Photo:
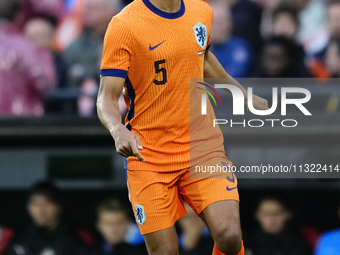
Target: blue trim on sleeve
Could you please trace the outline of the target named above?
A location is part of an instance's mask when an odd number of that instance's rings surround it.
[[[180,17],[184,15],[185,11],[185,6],[183,0],[181,0],[181,7],[179,11],[173,13],[165,12],[157,8],[148,0],[143,0],[144,4],[153,12],[158,15],[164,18],[171,19],[175,19]]]
[[[126,84],[128,95],[130,98],[130,107],[129,111],[127,115],[127,119],[130,121],[126,124],[127,129],[131,131],[132,127],[131,128],[131,123],[130,123],[133,118],[134,118],[135,114],[135,91],[131,82],[129,78],[127,76],[126,83]]]
[[[127,163],[127,159],[128,158],[124,157],[124,169],[127,170],[128,170]],[[128,177],[126,173],[126,175],[126,180]]]
[[[100,75],[103,76],[113,76],[118,77],[125,78],[127,77],[127,73],[129,73],[125,70],[117,69],[102,69]]]

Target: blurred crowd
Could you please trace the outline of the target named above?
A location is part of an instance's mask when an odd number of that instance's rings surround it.
[[[0,255],[105,255],[147,255],[146,248],[141,235],[135,235],[139,232],[137,226],[130,220],[131,209],[121,201],[115,198],[105,200],[99,203],[96,209],[97,220],[95,224],[99,237],[84,228],[77,228],[67,222],[64,217],[64,213],[63,202],[61,198],[59,190],[52,184],[45,182],[39,182],[29,191],[26,207],[31,220],[24,226],[15,230],[7,228],[0,229]]]
[[[103,38],[110,19],[122,9],[129,1],[113,0],[0,0],[0,115],[13,116],[41,116],[45,114],[65,114],[78,115],[86,117],[95,114],[95,99],[98,89]],[[214,12],[214,18],[211,34],[211,50],[217,57],[229,74],[237,78],[248,77],[295,78],[306,77],[327,78],[340,76],[340,0],[208,0]],[[127,111],[122,99],[120,104],[122,112]]]
[[[57,187],[47,182],[39,182],[32,187],[27,196],[26,208],[31,220],[24,225],[13,229],[0,227],[0,255],[147,255],[146,247],[137,225],[132,218],[132,207],[117,197],[113,197],[102,201],[93,209],[96,213],[96,222],[93,222],[94,228],[89,229],[82,227],[76,227],[71,223],[67,221],[65,216],[64,202]],[[259,226],[242,234],[247,255],[340,255],[340,228],[320,235],[313,227],[294,224],[294,216],[291,209],[283,199],[272,196],[260,198],[253,214]],[[176,223],[179,236],[179,255],[211,255],[214,244],[208,230],[202,220],[196,214],[189,205],[185,203],[187,214]]]

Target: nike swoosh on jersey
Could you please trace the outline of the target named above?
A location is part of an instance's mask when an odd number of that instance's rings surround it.
[[[227,188],[227,191],[231,191],[235,189],[236,189],[236,187],[230,188],[227,186],[226,190]]]
[[[164,39],[164,41],[160,43],[153,47],[152,47],[150,43],[149,47],[149,50],[152,51],[158,47],[166,41]]]

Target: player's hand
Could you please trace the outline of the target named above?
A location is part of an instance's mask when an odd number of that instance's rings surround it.
[[[130,131],[124,126],[117,128],[112,136],[115,142],[115,145],[117,153],[124,157],[128,157],[133,156],[137,157],[141,162],[145,162],[144,158],[140,152],[143,148],[140,141],[139,137]]]
[[[267,110],[269,109],[268,105],[268,101],[265,99],[255,95],[254,94],[252,99],[253,103],[253,107],[257,110]],[[249,112],[248,104],[246,102],[247,110]],[[246,101],[248,100],[246,99],[245,99]]]

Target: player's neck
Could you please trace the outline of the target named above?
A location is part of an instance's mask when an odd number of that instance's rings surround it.
[[[149,0],[155,7],[165,12],[172,13],[174,13],[180,10],[181,6],[181,0]]]

